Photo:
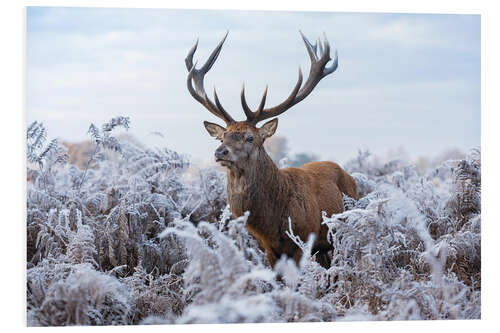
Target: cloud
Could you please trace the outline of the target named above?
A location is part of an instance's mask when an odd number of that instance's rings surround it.
[[[428,15],[276,12],[82,8],[30,7],[28,11],[27,56],[27,74],[28,120],[44,120],[54,136],[81,139],[91,122],[100,123],[120,113],[132,117],[132,132],[150,144],[155,144],[151,131],[166,131],[169,142],[180,150],[202,158],[210,156],[215,144],[206,135],[201,126],[201,121],[215,119],[188,94],[186,87],[185,55],[199,36],[200,43],[194,58],[202,64],[228,28],[230,33],[218,60],[206,78],[206,89],[209,94],[215,85],[223,105],[238,119],[244,118],[238,98],[243,80],[251,107],[257,104],[265,87],[269,84],[268,105],[277,104],[287,97],[296,82],[298,65],[307,75],[310,62],[298,31],[302,30],[312,41],[325,31],[333,47],[339,49],[340,65],[337,71],[323,80],[309,97],[282,116],[278,133],[289,137],[294,152],[313,151],[325,157],[333,153],[342,160],[353,157],[358,147],[367,146],[377,151],[395,143],[408,146],[408,150],[430,153],[444,145],[455,145],[461,148],[472,147],[480,143],[480,18],[476,15]]]

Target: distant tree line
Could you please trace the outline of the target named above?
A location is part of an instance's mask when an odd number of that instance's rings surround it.
[[[276,164],[280,164],[280,160],[286,159],[286,165],[290,167],[298,167],[306,163],[314,161],[318,161],[320,157],[316,154],[311,152],[303,152],[297,153],[291,156],[289,155],[290,150],[288,144],[288,139],[283,136],[276,136],[276,135],[268,139],[267,139],[264,145],[268,153],[273,160]]]

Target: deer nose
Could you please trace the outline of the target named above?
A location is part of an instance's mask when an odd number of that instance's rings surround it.
[[[228,154],[229,153],[228,149],[224,146],[220,146],[222,147],[217,148],[215,152],[215,154],[216,160],[220,159],[224,159]]]

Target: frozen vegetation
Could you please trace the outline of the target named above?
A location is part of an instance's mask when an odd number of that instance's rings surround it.
[[[128,118],[118,117],[100,127],[92,125],[89,130],[93,148],[82,170],[68,163],[68,151],[56,140],[48,141],[44,125],[34,122],[27,129],[28,178],[27,195],[27,321],[30,326],[216,323],[442,319],[479,319],[481,315],[481,189],[480,152],[474,149],[462,160],[450,160],[422,172],[404,161],[374,162],[365,151],[343,166],[356,178],[361,198],[357,201],[344,196],[345,213],[323,217],[330,231],[332,267],[327,270],[315,262],[309,240],[296,239],[291,229],[289,233],[305,253],[298,268],[291,259],[282,258],[273,271],[256,242],[245,230],[246,216],[233,219],[226,204],[225,174],[211,168],[198,169],[184,156],[167,148],[154,150],[116,139],[113,133],[117,127],[129,128]]]

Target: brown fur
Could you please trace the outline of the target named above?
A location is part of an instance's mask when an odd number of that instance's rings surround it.
[[[274,134],[278,123],[277,116],[285,112],[308,96],[321,79],[334,72],[339,64],[336,51],[332,64],[326,67],[330,60],[330,48],[326,36],[318,49],[309,42],[305,36],[301,34],[311,61],[309,76],[303,85],[303,78],[300,69],[297,82],[289,97],[279,104],[270,108],[265,108],[267,87],[256,111],[252,111],[247,104],[243,86],[241,94],[241,102],[247,121],[236,122],[221,105],[214,89],[215,105],[208,97],[204,89],[204,77],[215,61],[227,36],[227,33],[201,68],[197,69],[192,59],[198,43],[190,50],[185,60],[188,72],[187,87],[190,94],[213,114],[223,120],[227,125],[227,129],[214,123],[204,122],[205,127],[211,136],[215,137],[223,142],[215,152],[216,161],[228,168],[228,198],[233,215],[240,216],[246,211],[250,211],[250,216],[247,222],[247,229],[259,242],[266,253],[272,267],[281,255],[285,254],[298,261],[301,253],[297,246],[285,233],[288,228],[288,220],[290,216],[293,226],[293,232],[305,241],[311,233],[318,235],[313,250],[320,250],[320,261],[324,266],[328,266],[326,253],[330,247],[326,240],[327,228],[321,225],[321,214],[323,210],[328,214],[342,212],[342,191],[357,200],[356,186],[353,178],[340,168],[337,164],[330,162],[321,162],[309,163],[299,168],[280,170],[276,167],[263,148],[264,140]],[[269,118],[274,118],[257,129],[256,124]]]
[[[300,248],[284,233],[289,229],[288,218],[290,216],[294,234],[306,241],[311,233],[317,234],[313,252],[319,251],[319,261],[324,266],[330,266],[325,256],[332,246],[327,242],[327,227],[321,224],[323,211],[329,215],[342,212],[342,192],[358,200],[355,180],[337,164],[332,162],[316,162],[308,163],[298,168],[278,169],[261,145],[265,138],[258,134],[267,124],[258,129],[251,125],[239,123],[230,125],[227,129],[219,133],[223,142],[220,148],[229,147],[238,160],[248,156],[242,163],[222,164],[228,167],[228,181],[227,185],[228,199],[233,216],[242,216],[246,210],[250,212],[246,227],[249,232],[257,241],[266,254],[272,267],[284,253],[298,262],[301,256]],[[243,133],[243,137],[252,134],[257,135],[252,146],[232,140],[232,133]]]

